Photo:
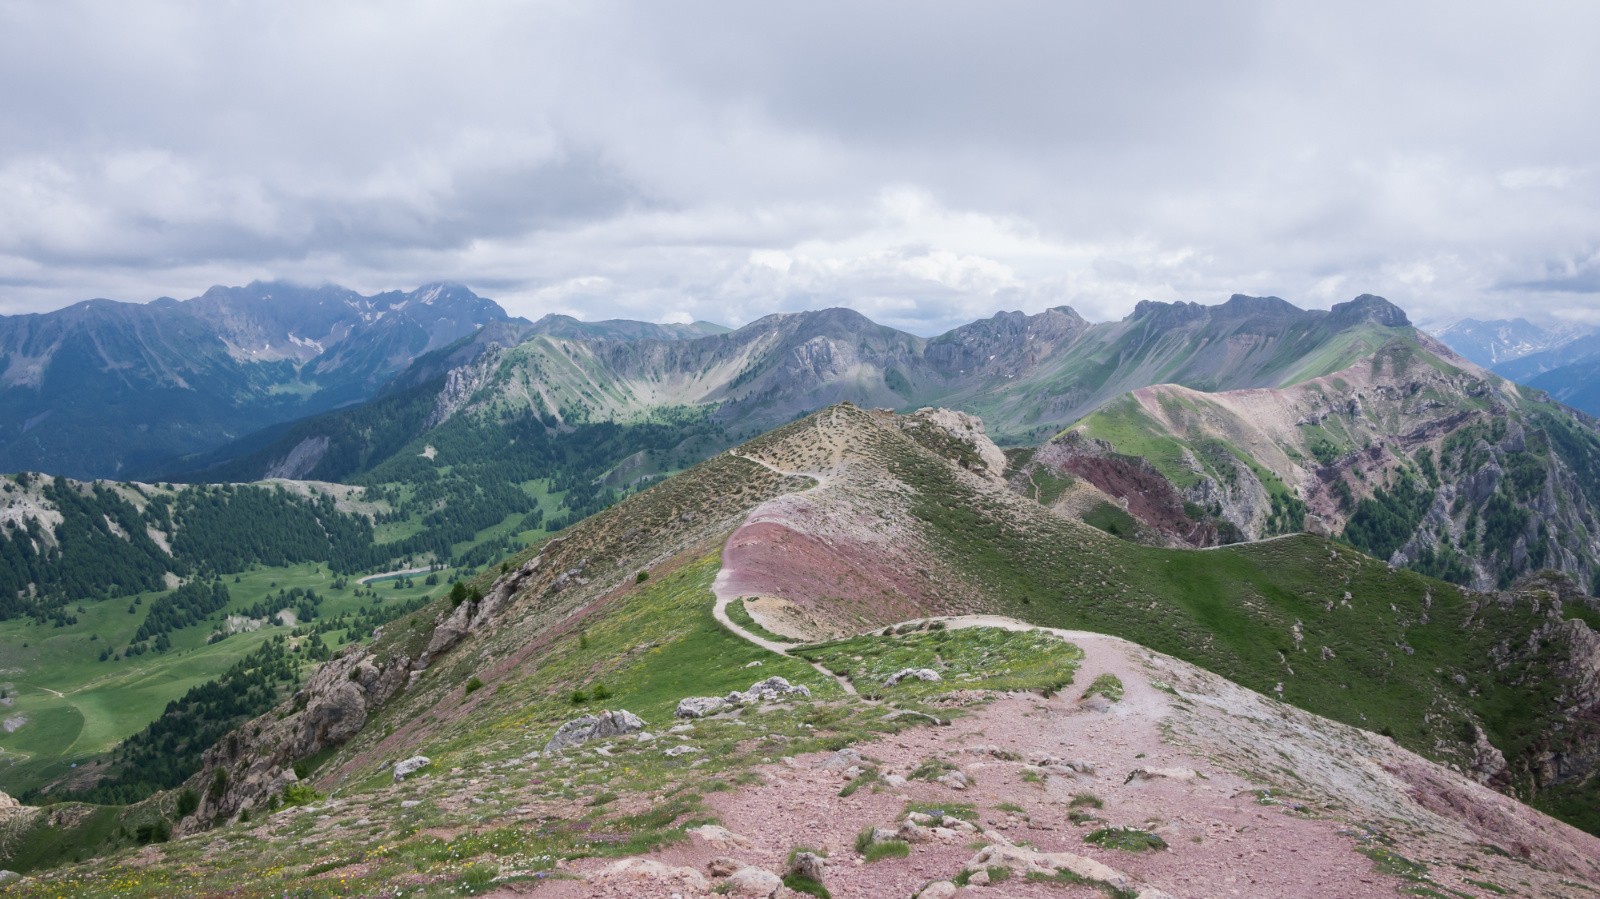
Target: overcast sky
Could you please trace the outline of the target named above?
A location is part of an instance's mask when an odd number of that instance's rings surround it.
[[[337,282],[364,291],[456,280],[528,317],[559,310],[584,318],[709,319],[736,326],[768,312],[847,304],[884,323],[926,334],[997,311],[1069,304],[1093,320],[1122,317],[1140,298],[1220,301],[1232,293],[1273,294],[1316,308],[1366,292],[1386,295],[1426,322],[1468,316],[1600,321],[1600,3],[844,3],[220,2],[0,2],[0,312],[42,311],[94,296],[140,301],[266,278]]]

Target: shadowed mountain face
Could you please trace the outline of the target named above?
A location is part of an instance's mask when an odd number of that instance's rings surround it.
[[[413,291],[364,296],[337,286],[305,287],[279,283],[255,283],[245,287],[216,287],[189,301],[165,299],[142,305],[93,299],[53,313],[0,318],[0,471],[39,470],[79,477],[110,477],[147,467],[158,459],[209,448],[272,424],[365,399],[421,355],[508,317],[498,305],[456,285],[433,284]]]

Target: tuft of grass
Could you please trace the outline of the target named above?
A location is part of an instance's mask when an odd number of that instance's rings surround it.
[[[995,809],[1013,814],[1026,815],[1026,810],[1021,806],[1012,802],[1007,801],[996,804]]]
[[[865,767],[862,772],[846,784],[837,795],[841,797],[848,797],[861,788],[869,784],[881,781],[881,777],[878,770],[874,767]]]
[[[466,683],[464,689],[465,694],[469,695],[480,689],[484,686],[484,682],[474,674]]]
[[[1120,679],[1114,674],[1108,672],[1097,676],[1085,692],[1085,698],[1097,695],[1105,697],[1110,702],[1120,702],[1124,695],[1124,686]]]
[[[1012,873],[1010,869],[1003,866],[990,866],[984,869],[988,876],[990,885],[1002,882],[1010,878]],[[958,886],[968,886],[971,879],[977,872],[964,868],[953,881]]]
[[[907,775],[908,779],[934,780],[945,774],[958,770],[957,766],[941,758],[935,757],[927,757],[911,773]]]
[[[1085,842],[1111,849],[1132,852],[1137,852],[1168,849],[1168,844],[1160,836],[1140,829],[1128,827],[1108,827],[1095,830],[1084,836]]]
[[[913,802],[908,802],[902,812],[902,817],[914,813],[919,813],[927,815],[937,820],[942,820],[946,818],[960,820],[970,823],[977,823],[979,816],[976,805],[969,803],[948,803],[940,804]]]
[[[822,899],[831,899],[831,892],[821,883],[799,874],[789,874],[782,879],[785,887],[796,892],[818,897]]]
[[[1097,796],[1091,793],[1081,792],[1073,795],[1069,803],[1070,808],[1086,808],[1102,809],[1104,805],[1103,801]]]
[[[910,844],[902,840],[894,839],[870,843],[862,853],[866,862],[871,863],[891,858],[906,858],[910,852]]]

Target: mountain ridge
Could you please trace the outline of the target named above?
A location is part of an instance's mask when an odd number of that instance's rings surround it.
[[[84,478],[128,475],[173,454],[205,449],[275,422],[366,399],[421,354],[461,338],[484,324],[508,320],[501,307],[457,285],[433,284],[408,292],[391,291],[367,297],[334,285],[305,287],[279,282],[255,282],[242,288],[215,287],[190,301],[160,300],[146,305],[93,299],[50,313],[0,317],[0,453],[0,470],[43,470]]]
[[[475,356],[453,380],[451,400],[436,405],[454,415],[538,417],[559,427],[579,422],[644,420],[686,409],[700,409],[729,430],[730,443],[837,401],[900,409],[939,404],[980,414],[1004,443],[1044,440],[1101,403],[1131,389],[1175,379],[1201,389],[1270,386],[1314,377],[1342,367],[1396,335],[1418,336],[1398,306],[1367,294],[1327,311],[1303,311],[1280,299],[1237,296],[1222,305],[1144,303],[1122,322],[1089,324],[1067,306],[1035,314],[1002,312],[927,339],[876,324],[859,313],[845,308],[769,315],[732,332],[679,339],[590,340],[529,331],[491,357]],[[276,459],[288,458],[296,443],[276,448]],[[314,476],[338,479],[331,471]]]

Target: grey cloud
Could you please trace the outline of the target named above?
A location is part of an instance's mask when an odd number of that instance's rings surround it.
[[[208,4],[0,4],[0,309],[44,309],[98,294],[138,299],[267,277],[338,281],[364,291],[452,278],[494,294],[516,313],[657,318],[678,313],[736,324],[772,311],[841,303],[922,334],[1002,309],[1072,304],[1089,317],[1120,317],[1142,298],[1218,301],[1237,290],[1323,307],[1363,292],[1383,293],[1422,317],[1580,316],[1595,287],[1592,248],[1600,245],[1600,180],[1596,176],[1600,64],[1587,37],[1600,31],[1600,6],[1573,2],[1508,9],[1460,4],[1127,3],[1117,4],[812,3],[798,4],[316,3]]]

